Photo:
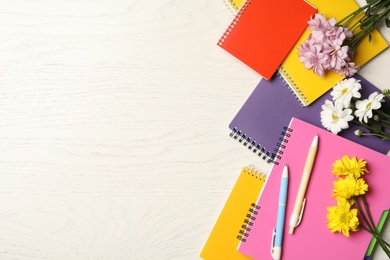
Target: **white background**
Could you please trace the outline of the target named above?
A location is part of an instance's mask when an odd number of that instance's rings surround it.
[[[182,1],[174,0],[35,0],[0,1],[0,259],[199,259],[199,254],[242,167],[252,163],[266,173],[270,167],[230,138],[227,125],[260,80],[260,76],[217,46],[217,41],[233,18],[228,8],[219,0]],[[359,73],[380,88],[389,88],[390,77],[388,65],[390,54],[389,48],[364,67]],[[390,30],[382,29],[385,38],[390,42]]]

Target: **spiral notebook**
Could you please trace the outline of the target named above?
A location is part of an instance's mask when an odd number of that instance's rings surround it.
[[[275,75],[271,80],[261,80],[250,95],[233,119],[229,125],[231,132],[231,136],[243,144],[262,158],[269,162],[273,162],[280,142],[280,129],[288,124],[292,117],[298,117],[323,129],[320,118],[321,107],[325,102],[326,99],[332,99],[329,91],[310,106],[306,107],[301,106],[289,88],[279,76]],[[390,140],[381,140],[372,136],[359,137],[354,134],[354,130],[361,129],[352,123],[349,128],[340,132],[339,135],[345,138],[375,150],[381,153],[386,154],[390,148]],[[367,98],[372,92],[380,90],[360,75],[356,74],[353,77],[360,81],[362,88],[360,92],[363,98]],[[381,106],[386,107],[390,110],[390,103],[387,99]]]
[[[238,260],[249,260],[250,258],[238,252],[237,247],[240,240],[246,241],[242,236],[245,232],[244,230],[249,230],[252,223],[251,218],[255,218],[251,213],[255,215],[257,211],[257,206],[254,204],[258,197],[265,181],[266,177],[253,167],[251,166],[245,166],[242,170],[224,206],[206,242],[199,256],[207,260],[219,260],[223,259]]]
[[[245,0],[222,0],[229,8],[229,9],[235,13],[237,13],[242,6],[245,2]]]
[[[306,40],[310,33],[310,29],[306,29],[282,63],[279,69],[279,71],[299,99],[299,100],[303,105],[307,106],[312,103],[327,91],[333,87],[336,83],[344,78],[335,72],[327,72],[325,76],[321,77],[315,74],[310,70],[305,69],[303,63],[299,61],[298,50],[298,46]],[[319,13],[323,14],[328,19],[334,17],[339,20],[358,8],[358,4],[353,0],[308,0],[311,4],[315,5]],[[369,43],[368,38],[364,39],[357,49],[354,58],[355,63],[361,66],[365,64],[374,57],[388,47],[388,44],[377,30],[373,30],[371,33],[373,40]]]
[[[384,209],[388,209],[390,204],[390,191],[389,187],[390,179],[389,169],[390,165],[390,157],[331,133],[297,118],[292,118],[283,141],[284,145],[280,151],[280,157],[273,166],[267,179],[263,190],[256,204],[260,207],[252,226],[246,233],[246,240],[239,243],[238,251],[254,259],[272,259],[270,252],[270,247],[273,229],[276,224],[278,201],[278,189],[283,168],[287,164],[289,171],[289,187],[287,196],[286,217],[284,227],[282,259],[318,259],[318,255],[323,259],[363,259],[368,244],[372,236],[367,232],[363,230],[351,233],[349,239],[339,233],[331,233],[327,226],[327,207],[335,206],[336,202],[332,196],[333,182],[338,179],[332,172],[333,163],[345,155],[366,160],[369,173],[363,176],[369,186],[369,191],[365,194],[374,220],[378,220]],[[318,135],[319,144],[313,168],[306,193],[306,202],[301,222],[296,228],[293,235],[288,234],[289,226],[289,221],[309,148],[315,135]]]
[[[256,71],[267,80],[275,73],[280,65],[299,37],[307,26],[307,22],[316,11],[314,7],[303,0],[278,0],[280,1],[247,0],[241,8],[226,31],[219,40],[218,45],[231,54]]]

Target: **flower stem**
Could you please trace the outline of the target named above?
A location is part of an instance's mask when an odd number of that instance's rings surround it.
[[[382,120],[381,122],[385,128],[390,128],[390,122],[386,121],[387,120]]]
[[[375,225],[375,223],[369,210],[367,201],[366,200],[364,195],[362,195],[361,197],[362,203],[363,201],[364,208],[366,215],[364,213],[356,197],[354,197],[355,205],[363,219],[363,220],[368,226],[368,228],[363,225],[360,225],[363,229],[367,231],[375,237],[385,253],[386,253],[389,258],[390,256],[390,247],[389,243],[388,243],[379,236],[378,231]]]
[[[381,131],[379,133],[378,129],[376,129],[368,124],[360,122],[359,120],[354,119],[351,121],[355,124],[363,127],[370,131],[370,133],[363,133],[364,136],[375,136],[384,140],[390,140],[390,134],[386,133],[387,132]]]
[[[381,240],[382,240],[384,244],[388,247],[390,247],[390,244],[381,238],[378,233],[371,230],[365,226],[361,224],[359,226],[363,229],[368,232],[376,238],[376,239]]]
[[[361,40],[371,33],[372,30],[381,22],[386,19],[390,16],[390,0],[373,0],[354,11],[339,21],[336,25],[346,27],[354,21],[354,23],[348,28],[351,32],[355,34],[353,38],[349,40],[347,44],[353,52],[357,47],[360,44]],[[361,18],[357,18],[363,11],[365,13]],[[362,29],[358,33],[354,33],[358,29]],[[355,17],[357,20],[355,21]]]
[[[366,231],[368,232],[375,237],[385,253],[386,253],[389,258],[390,258],[390,244],[380,237],[377,231],[373,231],[366,227],[361,224],[360,223],[360,227]]]
[[[376,230],[375,222],[373,220],[372,216],[368,207],[368,205],[364,195],[362,195],[361,198],[362,201],[367,215],[373,229],[374,230]]]
[[[364,222],[367,226],[369,230],[374,231],[375,231],[375,225],[373,226],[371,226],[370,220],[369,222],[361,207],[357,198],[358,197],[353,197],[353,199],[355,203],[356,207],[362,218]]]
[[[379,109],[375,111],[379,116],[387,119],[390,119],[390,115],[381,110],[380,111]]]

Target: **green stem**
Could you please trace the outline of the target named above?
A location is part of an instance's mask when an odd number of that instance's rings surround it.
[[[383,250],[390,259],[390,253],[389,246],[386,242],[386,244],[384,243],[385,241],[381,238],[377,238],[378,243],[379,243]]]
[[[364,206],[365,211],[371,224],[371,227],[374,229],[372,230],[376,230],[376,226],[371,214],[370,210],[369,210],[367,202],[364,195],[363,195],[361,196],[360,196]]]
[[[377,233],[373,231],[361,224],[360,223],[359,227],[368,232],[378,240],[378,241],[381,240],[385,246],[386,245],[388,247],[390,247],[390,244],[381,238]]]
[[[388,128],[390,128],[390,122],[386,121],[387,120],[382,120],[381,122],[383,126],[383,127]]]
[[[376,129],[375,129],[368,124],[360,122],[359,120],[353,119],[351,122],[359,126],[361,126],[365,128],[371,132],[369,133],[363,133],[364,136],[375,136],[382,139],[389,140],[390,140],[390,134],[389,134],[385,132],[381,131],[381,133],[377,133]]]
[[[346,43],[352,51],[355,51],[357,47],[364,38],[371,33],[372,30],[381,22],[386,19],[390,16],[390,0],[374,0],[369,3],[359,8],[348,15],[339,21],[336,25],[346,27],[349,26],[349,29],[355,36]],[[366,13],[350,26],[348,25],[362,12]],[[360,28],[362,30],[355,34],[355,31]]]
[[[352,21],[354,17],[360,13],[365,10],[369,7],[374,4],[374,5],[381,0],[377,0],[373,3],[371,3],[364,5],[366,6],[361,7],[356,10],[352,12],[348,15],[346,16],[338,22],[335,24],[339,26],[343,26],[345,27]],[[347,20],[348,21],[344,23],[345,20]]]
[[[357,201],[357,197],[353,197],[353,199],[355,203],[355,205],[357,209],[361,216],[361,217],[365,224],[368,228],[369,230],[374,231],[375,231],[375,227],[376,226],[372,227],[370,222],[369,222],[360,205],[358,199]]]
[[[377,233],[372,231],[366,227],[362,225],[360,225],[360,227],[368,232],[372,235],[373,235],[380,245],[383,250],[387,255],[389,258],[390,256],[390,247],[389,243],[388,243],[380,237]]]
[[[379,109],[377,109],[376,111],[375,109],[375,113],[379,114],[378,115],[387,119],[390,119],[390,115]]]
[[[366,200],[364,194],[363,196],[362,194],[361,199],[363,203],[365,211],[368,217],[369,221],[367,219],[361,209],[359,204],[358,203],[357,198],[354,198],[356,206],[363,218],[366,223],[370,223],[368,228],[363,225],[360,225],[363,229],[367,231],[375,237],[385,253],[386,253],[389,258],[390,256],[390,251],[389,247],[390,247],[389,243],[388,243],[379,236],[376,226],[369,209],[368,204]]]

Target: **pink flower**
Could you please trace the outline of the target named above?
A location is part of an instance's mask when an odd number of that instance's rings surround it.
[[[336,26],[336,19],[332,18],[328,20],[321,14],[316,14],[308,23],[308,27],[311,31],[311,33],[304,43],[299,46],[298,50],[301,62],[303,62],[306,69],[312,69],[314,73],[324,77],[326,70],[332,70],[338,73],[346,76],[350,76],[357,72],[357,66],[351,61],[353,53],[350,50],[349,46],[345,44],[346,41],[352,38],[353,34],[347,28]]]
[[[351,38],[353,33],[349,32],[349,29],[341,27],[334,27],[334,28],[326,32],[325,36],[326,36],[328,41],[331,42],[335,46],[339,46],[343,45],[344,41]]]
[[[299,47],[298,52],[299,50],[300,61],[303,62],[306,69],[313,69],[313,72],[321,76],[325,76],[325,67],[326,67],[328,63],[329,55],[325,54],[326,53],[321,52],[321,46],[315,43],[314,38],[313,40],[310,36],[307,41]]]
[[[324,15],[318,13],[309,21],[308,22],[308,27],[312,32],[315,31],[320,31],[324,32],[334,27],[336,23],[336,19],[334,18],[329,19],[331,20],[326,20],[326,19],[324,16]]]
[[[347,76],[351,76],[355,74],[358,70],[359,68],[354,62],[348,61],[350,62],[346,62],[345,66],[344,66],[338,71],[336,71],[340,74]]]
[[[346,64],[346,60],[350,59],[349,58],[348,55],[348,51],[349,47],[347,46],[336,46],[332,51],[330,54],[330,62],[329,64],[331,69],[335,70],[337,72],[341,70],[341,68],[345,66]]]
[[[313,37],[316,41],[323,42],[324,38],[328,31],[333,30],[334,27],[337,21],[333,18],[328,21],[322,14],[317,13],[309,22],[308,20],[308,29],[310,29]]]

